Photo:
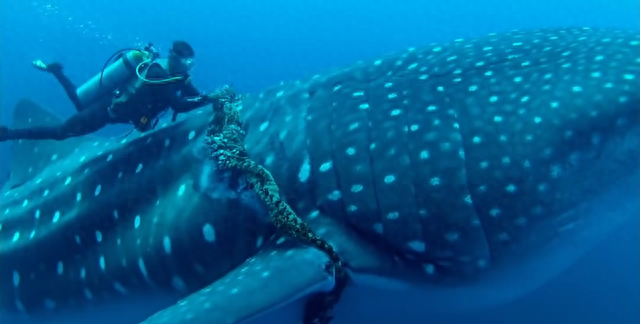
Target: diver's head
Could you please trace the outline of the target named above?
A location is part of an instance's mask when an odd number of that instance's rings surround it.
[[[171,74],[186,74],[193,68],[195,61],[194,62],[195,53],[193,49],[187,42],[178,40],[173,42],[173,45],[169,52],[169,69]]]

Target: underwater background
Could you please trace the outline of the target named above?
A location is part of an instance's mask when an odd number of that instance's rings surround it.
[[[286,0],[190,1],[161,0],[157,1],[2,0],[0,6],[0,124],[10,124],[13,107],[21,98],[29,97],[66,118],[75,111],[55,80],[30,67],[33,59],[58,60],[65,64],[67,74],[79,84],[97,73],[112,53],[122,48],[142,46],[151,41],[164,54],[173,40],[182,39],[191,43],[196,51],[197,65],[193,73],[194,84],[202,91],[210,91],[223,84],[233,83],[238,91],[253,93],[284,80],[292,80],[413,46],[516,29],[575,26],[630,28],[640,30],[640,2],[636,0],[550,0],[492,1],[453,0],[441,1],[389,0],[299,1]],[[638,323],[640,298],[639,221],[637,217],[560,276],[528,296],[509,305],[455,315],[433,314],[433,318],[403,318],[403,314],[388,314],[399,323],[497,324],[570,323],[591,324]],[[6,180],[9,169],[10,144],[0,144],[0,169],[2,183]],[[99,133],[106,136],[124,134],[130,126],[113,126]]]

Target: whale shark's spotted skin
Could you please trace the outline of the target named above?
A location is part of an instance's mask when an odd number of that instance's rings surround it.
[[[12,176],[2,197],[2,212],[0,218],[1,302],[2,310],[49,317],[79,306],[112,302],[131,296],[131,300],[158,295],[176,298],[197,290],[234,268],[267,242],[274,230],[258,219],[252,207],[246,208],[237,199],[239,190],[227,191],[227,187],[239,189],[240,184],[232,183],[217,187],[215,168],[208,160],[208,151],[202,146],[209,115],[202,114],[193,119],[162,126],[152,133],[111,140],[83,138],[60,142],[48,141],[19,141],[14,146],[15,163]],[[52,122],[56,117],[42,110],[34,102],[22,101],[17,105],[15,121],[26,124]]]
[[[283,83],[245,101],[242,110],[248,131],[246,146],[252,157],[269,168],[291,205],[321,235],[334,245],[351,270],[356,286],[373,277],[400,280],[423,292],[402,301],[417,308],[442,310],[475,303],[485,305],[512,300],[532,290],[561,271],[629,216],[638,214],[640,150],[640,36],[638,32],[581,28],[510,32],[414,49],[297,82]],[[144,324],[175,323],[242,323],[256,314],[254,302],[273,306],[271,297],[252,297],[252,303],[242,304],[241,298],[225,301],[215,293],[201,291],[148,319]],[[245,313],[218,311],[233,302],[240,302]],[[282,274],[281,284],[301,268],[290,260],[292,271]],[[371,301],[372,308],[383,308],[384,301]],[[293,285],[279,286],[279,290],[294,289]],[[389,302],[397,302],[398,295],[390,295]],[[383,259],[380,255],[394,255],[394,260]],[[243,276],[235,270],[226,277]],[[214,282],[209,288],[212,292],[220,285]],[[347,223],[339,227],[331,221]],[[375,246],[376,252],[363,246]]]
[[[340,253],[357,287],[367,278],[421,292],[402,303],[422,309],[447,302],[459,304],[476,301],[507,302],[535,288],[572,262],[629,215],[637,215],[637,200],[611,202],[614,188],[626,196],[637,197],[640,137],[640,38],[637,32],[578,28],[510,32],[409,50],[297,82],[285,83],[246,99],[241,112],[245,120],[247,151],[273,174],[289,204]],[[0,277],[3,287],[14,287],[0,291],[3,309],[61,317],[43,297],[55,301],[55,309],[74,311],[70,303],[101,305],[105,299],[88,299],[81,291],[90,284],[94,292],[108,293],[111,300],[124,300],[128,295],[154,291],[135,262],[142,252],[148,273],[155,269],[154,282],[175,291],[174,275],[183,279],[188,297],[148,318],[144,324],[237,324],[312,293],[330,290],[334,284],[322,254],[276,236],[270,240],[271,227],[250,216],[262,210],[251,203],[233,181],[219,179],[210,164],[186,154],[197,147],[209,119],[197,115],[114,148],[126,164],[105,163],[104,153],[95,159],[71,163],[68,170],[46,181],[29,180],[1,205],[11,209],[3,219]],[[34,251],[28,263],[10,245],[15,228],[33,228],[33,211],[46,208],[51,235],[35,241],[18,237],[25,251]],[[89,283],[75,273],[67,280],[58,279],[56,261],[64,258],[77,268],[89,263],[95,270]],[[46,246],[73,246],[73,236],[79,233],[94,240],[72,257]],[[85,168],[95,163],[110,177],[82,176]],[[50,193],[67,197],[63,205],[41,197],[41,191],[52,188]],[[99,202],[94,208],[77,204],[75,186],[82,186],[82,201]],[[167,256],[162,235],[172,235],[172,257]],[[118,234],[129,235],[127,250],[118,246]],[[207,264],[203,275],[191,277],[200,262]],[[158,194],[166,212],[160,214],[153,205]],[[160,229],[152,226],[154,217],[171,225]],[[111,251],[103,271],[99,260],[104,251]],[[28,274],[39,270],[53,285]],[[128,182],[123,186],[114,185],[120,171]],[[201,213],[212,208],[218,211],[212,219]],[[61,294],[61,283],[77,288]],[[13,269],[19,269],[19,284],[13,282]],[[127,265],[109,266],[124,256]],[[104,237],[101,243],[94,238],[97,227]],[[80,159],[86,149],[84,145],[72,158]],[[64,264],[62,277],[70,275],[70,265]],[[216,208],[229,199],[237,205]],[[247,212],[238,220],[234,207]],[[114,220],[112,210],[127,211]],[[184,198],[203,202],[196,208]],[[172,150],[160,144],[170,138]],[[59,165],[45,171],[54,176]],[[60,227],[78,222],[83,227]],[[16,306],[16,299],[24,303],[24,310]],[[56,210],[60,209],[60,219],[54,223]],[[180,241],[183,253],[174,252]],[[49,257],[35,258],[43,250]],[[146,182],[136,181],[146,173]],[[622,214],[607,213],[617,208]]]
[[[427,273],[455,278],[482,270],[512,253],[520,253],[550,240],[565,228],[579,222],[580,216],[558,217],[600,190],[592,186],[607,177],[611,181],[625,177],[638,162],[635,156],[589,171],[617,149],[603,144],[624,135],[638,121],[639,61],[638,33],[588,29],[550,29],[537,31],[517,31],[416,49],[350,67],[332,74],[314,77],[302,83],[274,88],[261,95],[254,104],[265,108],[247,114],[249,121],[262,121],[247,138],[250,151],[259,152],[265,163],[276,168],[275,176],[286,180],[288,169],[277,169],[278,161],[271,161],[274,142],[282,142],[283,150],[300,173],[299,183],[288,184],[292,195],[299,195],[300,183],[313,182],[303,209],[312,214],[316,212],[315,207],[335,203],[332,212],[339,214],[362,231],[384,238],[393,248],[407,257],[423,262]]]

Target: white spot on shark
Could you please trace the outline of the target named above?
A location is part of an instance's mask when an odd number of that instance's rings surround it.
[[[261,132],[265,130],[267,130],[265,129],[269,126],[269,122],[267,121],[268,122],[264,122],[260,125],[259,129]]]
[[[333,161],[329,161],[322,164],[319,169],[320,172],[325,172],[331,169],[333,165]]]
[[[389,213],[388,213],[386,217],[388,218],[386,219],[394,220],[399,218],[399,213],[397,212],[391,212]]]
[[[435,266],[433,264],[427,263],[428,264],[424,264],[423,267],[426,273],[431,275],[435,273]]]
[[[301,182],[305,182],[309,179],[310,173],[310,168],[311,168],[308,154],[305,154],[305,157],[303,163],[300,168],[298,175],[298,177]]]
[[[216,239],[215,231],[212,225],[208,223],[204,225],[202,231],[203,231],[203,235],[206,241],[210,243],[214,242]]]
[[[138,260],[138,266],[141,273],[145,279],[145,280],[149,281],[149,278],[145,263],[142,257],[141,256]]]
[[[120,283],[116,281],[113,284],[114,289],[124,295],[125,294],[127,294],[127,291],[124,286]]]
[[[256,244],[256,248],[260,248],[263,244],[264,240],[262,236],[259,236],[257,239]]]
[[[341,198],[342,196],[341,192],[337,190],[335,190],[327,196],[329,199],[333,200],[337,200]]]
[[[183,292],[187,290],[186,284],[185,283],[182,278],[181,278],[178,276],[174,276],[172,279],[172,287],[176,290],[180,292]]]
[[[421,241],[415,240],[407,243],[408,247],[417,252],[421,252],[421,253],[426,251],[426,245],[424,241]]]
[[[13,283],[14,287],[18,287],[20,283],[20,275],[15,269],[13,272]]]
[[[61,215],[60,211],[56,211],[53,216],[52,221],[54,223],[55,223],[59,220]]]
[[[163,240],[163,244],[164,250],[166,254],[171,254],[171,240],[168,236],[164,236]]]

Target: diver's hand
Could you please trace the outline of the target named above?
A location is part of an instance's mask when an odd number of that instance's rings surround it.
[[[223,100],[227,101],[231,101],[235,96],[235,93],[231,87],[227,85],[225,85],[211,93],[207,95],[206,96],[210,102]]]
[[[200,96],[184,98],[188,102],[204,103],[208,103],[209,101],[209,99],[207,95],[200,95]]]
[[[219,93],[215,92],[214,93],[206,94],[194,97],[186,98],[187,101],[201,103],[213,103],[218,101],[222,98]]]
[[[209,102],[212,102],[218,100],[220,97],[218,93],[216,92],[212,92],[214,93],[208,93],[210,94],[203,95],[203,98]]]

